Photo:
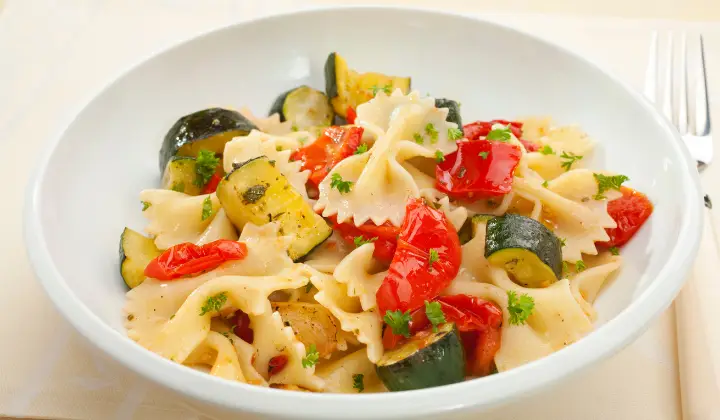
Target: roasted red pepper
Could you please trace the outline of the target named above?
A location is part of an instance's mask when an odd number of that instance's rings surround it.
[[[296,151],[291,157],[292,160],[298,160],[302,161],[302,170],[310,170],[311,173],[307,182],[316,189],[321,181],[325,178],[332,168],[344,159],[352,155],[361,143],[361,141],[364,129],[362,127],[350,126],[333,126],[326,129],[320,137],[310,144]]]
[[[607,208],[608,214],[614,219],[617,224],[617,228],[605,229],[611,240],[598,244],[606,247],[621,246],[628,242],[643,225],[653,212],[653,206],[647,196],[628,187],[621,187],[622,197],[609,202]]]
[[[396,251],[386,276],[376,294],[377,303],[381,316],[388,311],[412,311],[424,305],[425,300],[431,300],[455,278],[459,270],[461,259],[461,249],[459,239],[456,231],[443,212],[437,210],[418,199],[413,199],[407,205],[405,219],[401,228]]]
[[[464,135],[468,140],[475,140],[484,139],[491,130],[494,124],[501,124],[507,126],[509,125],[512,133],[523,145],[528,152],[534,152],[540,149],[540,145],[522,138],[523,133],[522,128],[523,124],[520,122],[513,122],[505,120],[494,120],[489,122],[478,121],[464,125],[463,127]]]
[[[268,365],[268,375],[272,376],[273,375],[281,372],[285,367],[288,361],[288,357],[283,354],[270,358]]]
[[[440,303],[446,322],[454,322],[461,333],[466,351],[468,374],[475,376],[484,376],[490,373],[495,354],[500,348],[500,336],[503,317],[502,310],[495,304],[476,297],[460,294],[461,295],[441,296],[432,300]],[[412,314],[409,328],[412,335],[429,327],[430,323],[425,313],[425,307],[417,308]],[[394,334],[390,328],[386,328],[383,337],[383,344],[386,349],[392,349],[404,340],[403,336]]]
[[[241,310],[237,310],[230,319],[231,329],[233,333],[246,342],[252,344],[254,340],[254,333],[250,326],[250,319],[247,313],[246,313]]]
[[[210,194],[215,192],[220,181],[221,181],[222,177],[216,173],[212,175],[212,176],[208,182],[205,186],[202,191],[202,194]]]
[[[356,111],[350,106],[348,106],[346,112],[346,120],[348,124],[354,124],[357,117]]]
[[[452,154],[446,155],[445,160],[436,166],[436,188],[453,198],[471,200],[500,196],[509,193],[512,189],[513,175],[522,155],[519,147],[506,142],[480,140],[476,141],[464,141],[458,142],[458,150]]]
[[[372,256],[379,260],[388,263],[392,260],[395,253],[397,242],[397,237],[400,232],[400,228],[393,226],[389,221],[379,227],[371,222],[368,222],[360,226],[356,226],[350,222],[338,224],[334,215],[328,219],[332,224],[333,229],[349,244],[355,245],[355,237],[361,237],[366,241],[373,241],[375,248]]]
[[[145,276],[163,281],[193,276],[214,269],[226,261],[235,260],[241,260],[247,256],[247,246],[243,243],[235,241],[222,239],[200,246],[189,243],[178,244],[168,249],[148,264],[144,271]]]

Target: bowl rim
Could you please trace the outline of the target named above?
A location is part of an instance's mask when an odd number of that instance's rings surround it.
[[[29,258],[38,279],[53,303],[63,315],[84,337],[125,366],[151,380],[185,395],[229,409],[277,416],[333,419],[341,416],[348,419],[369,417],[394,418],[416,415],[435,415],[472,407],[499,405],[518,395],[525,395],[539,390],[609,357],[638,337],[661,312],[668,307],[682,286],[697,252],[703,224],[700,182],[694,163],[675,128],[642,96],[613,74],[572,51],[529,33],[487,20],[481,16],[417,7],[367,5],[307,7],[235,22],[181,38],[147,56],[139,56],[120,74],[112,78],[79,107],[71,120],[50,140],[27,187],[24,212],[24,235]],[[253,23],[321,13],[351,12],[357,10],[367,11],[411,13],[428,16],[437,15],[487,25],[525,37],[570,56],[606,77],[619,86],[647,111],[665,133],[678,157],[678,173],[684,187],[680,192],[688,216],[682,220],[679,237],[653,283],[642,292],[627,308],[577,342],[543,358],[491,377],[451,385],[408,392],[368,394],[322,394],[289,392],[223,380],[175,363],[145,349],[101,320],[75,296],[53,263],[42,234],[40,215],[40,193],[48,164],[67,130],[91,103],[120,80],[152,58],[180,47],[199,38]]]

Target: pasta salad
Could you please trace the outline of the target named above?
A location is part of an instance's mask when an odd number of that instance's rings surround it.
[[[120,272],[129,289],[125,309],[127,335],[142,346],[170,360],[233,381],[297,391],[351,393],[412,390],[444,385],[495,374],[543,357],[573,343],[591,331],[596,315],[593,302],[605,283],[622,266],[621,250],[653,212],[648,197],[624,185],[628,177],[584,167],[594,143],[578,126],[555,127],[548,118],[462,122],[460,102],[411,92],[411,78],[353,71],[339,54],[331,53],[325,65],[326,91],[303,85],[279,95],[266,119],[247,110],[211,108],[181,117],[169,130],[159,152],[161,187],[140,192],[146,235],[126,227],[120,239]]]

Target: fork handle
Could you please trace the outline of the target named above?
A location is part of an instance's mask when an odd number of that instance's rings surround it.
[[[675,303],[682,409],[684,420],[720,420],[720,333],[720,257],[715,232],[715,225],[711,210],[706,208],[705,212],[703,233],[697,258],[691,276],[678,296]]]

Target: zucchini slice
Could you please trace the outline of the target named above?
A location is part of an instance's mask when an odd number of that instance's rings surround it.
[[[323,242],[332,234],[332,230],[322,217],[314,212],[311,207],[280,172],[264,155],[243,163],[234,165],[234,169],[218,184],[217,195],[228,217],[240,231],[246,223],[262,225],[272,221],[280,224],[280,235],[287,235],[295,237],[288,250],[289,256],[295,261],[299,260]]]
[[[168,130],[159,153],[159,161],[160,171],[164,171],[168,162],[172,156],[196,156],[201,149],[206,149],[219,155],[223,155],[225,143],[235,137],[246,135],[252,130],[257,128],[254,124],[238,112],[220,108],[209,108],[182,117]]]
[[[131,289],[137,286],[143,282],[145,278],[144,271],[149,262],[161,254],[155,245],[154,240],[126,227],[122,232],[119,245],[120,269],[122,277],[127,286]]]
[[[443,98],[435,98],[435,108],[447,108],[449,111],[447,116],[446,121],[455,123],[459,126],[457,128],[462,131],[463,129],[462,121],[460,111],[460,104],[454,100]]]
[[[173,156],[167,164],[162,178],[161,185],[162,189],[168,189],[194,196],[200,195],[201,189],[195,184],[196,176],[196,159],[192,157],[180,156]]]
[[[395,349],[386,352],[378,362],[376,368],[377,373],[389,391],[403,391],[427,388],[455,383],[463,381],[465,376],[465,360],[464,349],[458,332],[454,323],[447,323],[440,326],[435,333],[430,330],[419,332],[404,344]]]
[[[359,105],[372,99],[378,89],[391,92],[399,87],[405,95],[410,92],[411,84],[411,77],[404,77],[390,76],[379,73],[370,72],[361,74],[349,68],[346,61],[337,52],[331,52],[328,57],[325,64],[325,72],[326,92],[336,113],[343,118],[347,117],[346,112],[348,107],[355,109]]]
[[[304,85],[285,92],[278,97],[270,108],[269,115],[278,113],[281,121],[291,121],[294,129],[299,131],[303,131],[316,126],[328,126],[332,125],[334,118],[334,113],[328,97],[322,92]]]
[[[554,233],[542,224],[533,219],[515,214],[507,214],[501,217],[496,217],[489,220],[486,227],[485,256],[492,265],[502,267],[509,272],[516,283],[526,287],[540,288],[549,286],[561,277],[562,267],[562,253],[560,241]]]

